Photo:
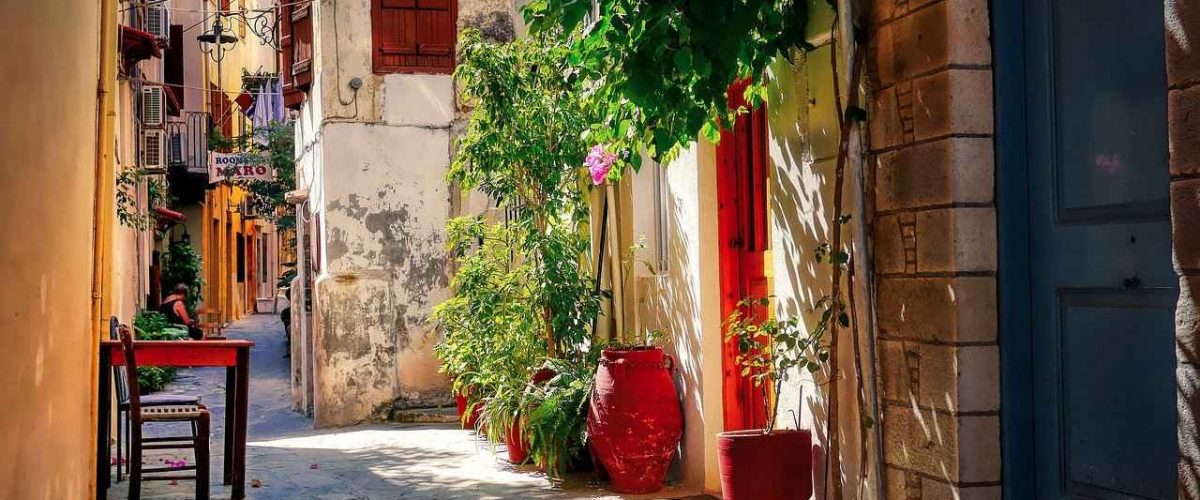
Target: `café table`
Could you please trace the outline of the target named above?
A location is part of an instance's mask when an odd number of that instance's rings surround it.
[[[249,351],[255,342],[248,340],[235,339],[229,340],[173,341],[134,340],[137,365],[142,366],[179,367],[226,367],[226,388],[223,484],[231,485],[233,499],[245,499],[245,462],[249,372]],[[110,436],[112,420],[112,367],[125,365],[124,352],[119,340],[103,340],[99,349],[99,417],[97,447],[97,500],[105,500],[110,482]]]

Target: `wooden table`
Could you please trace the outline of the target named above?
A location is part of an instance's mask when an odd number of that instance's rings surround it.
[[[134,347],[138,366],[183,367],[227,367],[223,484],[232,485],[232,499],[245,498],[245,461],[249,373],[249,350],[255,343],[248,340],[205,340],[201,341],[134,341]],[[119,340],[104,340],[99,348],[99,402],[100,406],[97,451],[97,500],[105,500],[110,482],[110,433],[112,414],[112,367],[125,365],[124,353]]]

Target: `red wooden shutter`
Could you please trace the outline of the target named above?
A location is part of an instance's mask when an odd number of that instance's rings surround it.
[[[288,108],[298,108],[303,101],[303,95],[308,89],[312,80],[312,64],[313,46],[311,6],[288,3],[280,6],[279,22],[280,44],[280,66],[284,103]]]
[[[292,6],[291,18],[292,24],[292,50],[293,54],[292,69],[292,75],[296,86],[306,90],[312,82],[313,29],[310,3]]]
[[[456,0],[372,0],[373,65],[375,73],[449,73],[453,70],[456,26]]]

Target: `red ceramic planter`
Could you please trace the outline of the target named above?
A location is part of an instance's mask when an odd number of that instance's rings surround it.
[[[677,449],[682,433],[682,417],[679,400],[670,373],[673,363],[659,347],[629,350],[604,349],[595,380],[588,418],[589,447],[592,454],[610,478],[612,490],[622,493],[650,493],[660,490],[664,484],[668,467]]]
[[[506,446],[509,461],[515,465],[520,465],[525,463],[529,459],[528,450],[522,434],[522,430],[520,424],[520,418],[516,418],[506,435]]]
[[[467,397],[463,394],[459,394],[455,393],[455,399],[458,419],[462,428],[467,428],[464,418],[464,416],[468,402]]]
[[[777,430],[767,435],[760,430],[723,432],[717,435],[718,457],[724,500],[807,500],[812,492],[812,434],[805,430]]]

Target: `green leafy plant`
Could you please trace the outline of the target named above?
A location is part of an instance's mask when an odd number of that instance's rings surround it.
[[[612,144],[614,149],[621,151],[619,167],[609,175],[618,178],[625,166],[639,167],[642,151],[664,164],[700,134],[716,143],[722,126],[733,124],[732,116],[740,110],[729,110],[726,90],[738,80],[751,80],[744,93],[749,106],[758,106],[767,96],[761,77],[768,63],[778,55],[793,57],[793,48],[810,49],[803,35],[808,16],[806,0],[697,0],[685,2],[652,0],[600,0],[595,3],[575,0],[533,0],[524,7],[524,17],[535,33],[570,33],[568,60],[581,87],[586,90],[589,104],[600,116],[584,137],[596,144]]]
[[[187,285],[189,290],[185,303],[190,314],[194,315],[201,300],[204,281],[202,276],[201,257],[189,243],[184,241],[176,241],[169,244],[166,253],[163,257],[161,281],[168,289],[180,283]]]
[[[294,225],[294,213],[295,207],[285,200],[285,194],[295,188],[295,165],[294,132],[290,124],[272,121],[263,128],[254,132],[265,139],[265,144],[257,142],[246,142],[243,147],[248,151],[248,156],[252,161],[268,165],[274,174],[273,178],[268,180],[256,179],[239,179],[231,182],[246,190],[249,195],[245,200],[249,207],[273,223],[280,224],[282,220],[289,227]]]
[[[521,418],[532,457],[555,476],[565,469],[569,457],[582,448],[587,396],[596,361],[591,345],[591,324],[599,312],[599,295],[594,289],[587,259],[589,254],[587,186],[582,166],[589,146],[579,135],[594,119],[587,112],[566,66],[567,47],[548,36],[532,37],[505,44],[486,42],[478,32],[471,30],[462,33],[456,79],[465,101],[474,107],[465,132],[460,138],[448,179],[465,190],[477,190],[495,200],[504,220],[469,217],[453,219],[447,227],[450,250],[458,257],[452,297],[436,307],[434,316],[442,326],[444,338],[435,349],[446,372],[454,376],[455,391],[468,394],[472,405],[485,402],[484,420],[492,441],[500,441],[516,419]],[[533,368],[549,366],[556,375],[549,383],[531,384]]]
[[[599,350],[593,348],[582,362],[558,359],[549,359],[544,367],[556,373],[554,377],[542,384],[531,384],[526,393],[523,407],[524,423],[524,436],[528,443],[531,458],[552,477],[559,477],[568,470],[572,462],[586,453],[587,434],[586,429],[588,407]]]
[[[155,224],[155,217],[153,212],[155,208],[166,206],[167,198],[165,182],[160,179],[148,176],[146,169],[137,167],[128,167],[118,173],[116,177],[115,204],[117,219],[124,226],[143,231],[153,228]],[[144,179],[146,184],[147,202],[145,210],[140,206],[139,199],[140,186]]]
[[[517,232],[514,228],[488,223],[479,217],[459,217],[451,220],[447,227],[448,244],[459,266],[452,282],[453,296],[435,307],[432,317],[442,328],[443,338],[434,349],[442,364],[441,370],[454,378],[454,391],[470,396],[472,407],[487,398],[486,415],[494,440],[501,441],[517,412],[530,367],[539,364],[546,350],[544,338],[539,335],[543,322],[543,316],[528,305],[533,295],[533,267],[527,262],[515,262],[512,257]]]
[[[797,316],[780,321],[770,314],[771,297],[743,298],[726,320],[726,337],[737,347],[735,361],[741,369],[741,374],[750,378],[756,387],[770,386],[778,396],[783,383],[794,369],[804,369],[810,372],[819,371],[831,355],[827,345],[822,344],[822,340],[829,326],[833,309],[826,308],[817,324],[809,331]],[[775,429],[778,397],[766,397],[764,401],[767,424],[765,432],[769,433]]]
[[[163,314],[153,311],[144,311],[137,314],[134,318],[133,324],[136,337],[140,340],[178,340],[186,337],[187,333],[185,329],[175,328]],[[173,367],[160,367],[144,366],[138,368],[138,383],[141,390],[148,393],[160,391],[176,378],[177,370]]]

